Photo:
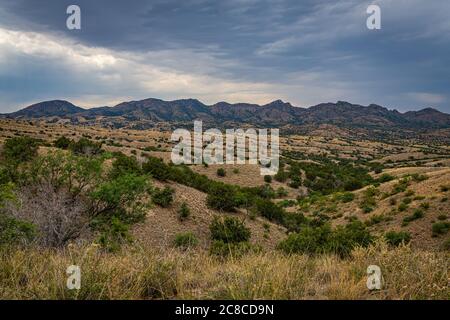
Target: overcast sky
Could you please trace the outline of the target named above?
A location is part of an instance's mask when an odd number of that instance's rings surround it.
[[[374,103],[402,111],[434,107],[450,114],[450,0],[386,0],[372,1],[350,0],[224,0],[218,1],[196,0],[129,0],[125,1],[87,0],[0,0],[0,113],[13,111],[39,101],[63,98],[83,107],[113,105],[119,102],[153,97],[163,99],[196,98],[209,105],[219,101],[265,103],[279,99],[304,107],[323,102],[347,101],[365,105]],[[82,29],[69,31],[66,27],[66,9],[72,3],[81,7]],[[368,4],[379,4],[383,20],[381,30],[368,30],[366,26]]]

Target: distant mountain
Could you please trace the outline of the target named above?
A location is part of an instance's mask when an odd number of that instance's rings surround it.
[[[53,100],[51,101],[47,101],[34,104],[16,112],[8,114],[8,118],[34,118],[57,117],[66,117],[77,113],[84,112],[85,109],[78,107],[67,101],[61,100]]]
[[[150,127],[158,123],[189,123],[196,119],[202,120],[209,125],[221,126],[240,124],[247,124],[257,126],[297,126],[331,124],[340,127],[377,128],[382,129],[387,128],[419,130],[424,129],[450,128],[450,115],[431,108],[403,113],[376,105],[362,106],[343,101],[335,103],[323,103],[307,108],[300,108],[279,100],[263,105],[240,103],[233,104],[222,102],[209,106],[195,99],[186,99],[171,101],[150,98],[144,100],[124,102],[112,107],[104,107],[85,109],[76,106],[66,101],[57,100],[38,103],[16,112],[2,116],[16,119],[49,118],[69,119],[75,123],[82,122],[87,123],[120,126],[132,126],[140,128]]]

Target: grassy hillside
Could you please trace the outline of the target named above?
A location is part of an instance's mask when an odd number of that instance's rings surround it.
[[[183,298],[254,299],[448,299],[450,232],[450,152],[448,145],[417,140],[365,140],[346,134],[333,137],[317,135],[288,135],[281,138],[281,168],[274,177],[261,176],[257,165],[211,165],[175,166],[170,163],[170,132],[158,129],[142,131],[122,130],[32,122],[0,120],[0,298],[135,299]],[[372,264],[380,265],[386,285],[381,291],[369,291],[366,286],[367,267]],[[84,277],[82,288],[79,292],[66,290],[66,267],[72,264],[80,265]]]

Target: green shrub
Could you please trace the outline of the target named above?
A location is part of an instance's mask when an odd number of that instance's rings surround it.
[[[442,221],[447,219],[448,218],[447,215],[443,214],[441,214],[437,217],[439,218],[437,219]]]
[[[391,192],[391,195],[397,194],[402,192],[406,191],[406,190],[409,185],[409,179],[405,178],[403,178],[396,184],[395,184]]]
[[[141,173],[141,169],[139,164],[135,157],[129,157],[122,153],[118,153],[115,155],[115,159],[112,164],[112,168],[110,172],[110,177],[113,179],[126,174],[131,174],[140,175]]]
[[[162,189],[158,188],[155,188],[152,192],[152,199],[153,203],[160,206],[165,208],[170,206],[173,202],[173,198],[175,191],[175,190],[170,187],[167,186]]]
[[[232,243],[245,242],[249,240],[251,235],[250,229],[245,226],[244,222],[234,217],[228,217],[220,218],[216,216],[213,220],[210,226],[211,238],[213,240],[218,240],[228,244],[228,243]]]
[[[3,154],[6,160],[11,162],[20,163],[32,160],[34,158],[37,156],[38,144],[37,140],[29,137],[23,136],[25,137],[16,137],[7,139],[4,144],[3,150]]]
[[[443,246],[442,246],[444,250],[450,251],[450,239],[447,239],[443,244]]]
[[[325,225],[325,226],[313,228],[314,227],[307,226],[303,228],[297,233],[292,233],[284,240],[279,243],[277,247],[284,252],[289,254],[292,253],[299,253],[314,254],[323,253],[325,250],[325,246],[329,239],[332,231],[329,225]]]
[[[34,225],[28,222],[19,220],[9,216],[0,212],[0,246],[3,245],[26,244],[30,242],[35,238],[36,234],[36,229]]]
[[[369,220],[366,221],[366,225],[370,226],[381,223],[382,222],[386,220],[386,217],[382,214],[378,215],[372,215]]]
[[[146,162],[142,165],[143,172],[149,174],[156,179],[161,181],[165,181],[169,179],[170,177],[170,167],[164,163],[162,159],[157,158],[153,157],[149,157]]]
[[[355,196],[352,192],[345,192],[341,193],[338,193],[335,195],[335,199],[338,201],[345,203],[348,203],[354,200]]]
[[[68,137],[62,136],[55,140],[54,142],[54,146],[57,148],[64,149],[62,150],[67,150],[72,142],[72,140],[67,138]]]
[[[210,187],[207,197],[207,203],[208,207],[221,211],[233,212],[238,205],[237,196],[235,189],[231,186],[223,184],[215,184]]]
[[[420,204],[420,207],[425,210],[428,210],[430,208],[430,204],[428,202],[424,202]]]
[[[114,216],[109,219],[103,219],[95,221],[94,224],[97,230],[100,230],[100,234],[97,241],[104,249],[111,252],[115,252],[119,250],[122,244],[126,243],[130,243],[132,239],[129,230],[130,224],[120,218],[122,217]]]
[[[394,179],[394,176],[393,176],[389,174],[385,173],[381,175],[377,180],[377,182],[382,183],[388,182]]]
[[[188,232],[184,233],[180,233],[175,236],[174,242],[174,246],[179,248],[186,249],[197,246],[198,244],[198,240],[196,236],[191,232]]]
[[[218,168],[217,171],[217,175],[220,177],[224,177],[226,176],[226,172],[225,169],[221,168]]]
[[[413,214],[408,216],[403,219],[403,224],[404,226],[413,221],[424,217],[424,212],[420,209],[416,209],[413,213]]]
[[[288,177],[288,173],[285,172],[283,168],[280,168],[276,174],[275,173],[274,179],[279,182],[284,182],[286,181]]]
[[[301,176],[296,175],[291,177],[291,181],[289,183],[289,187],[296,189],[297,189],[302,185],[302,181],[300,177]]]
[[[413,200],[409,197],[404,198],[402,201],[404,204],[410,204],[412,201]]]
[[[415,173],[411,175],[412,179],[417,182],[420,182],[428,179],[428,176],[427,176],[423,174],[422,174]]]
[[[276,191],[277,197],[281,197],[280,198],[284,197],[288,195],[288,191],[284,188],[283,187],[279,187]]]
[[[264,181],[267,183],[271,183],[272,181],[272,176],[268,175],[265,175],[264,177]]]
[[[401,212],[406,211],[404,210],[408,209],[408,205],[406,203],[402,202],[398,207],[398,210]]]
[[[311,254],[334,253],[342,257],[347,257],[356,246],[367,246],[373,241],[373,237],[362,222],[356,220],[351,222],[344,226],[339,226],[333,231],[328,223],[318,227],[305,226],[297,233],[292,233],[284,240],[278,244],[278,248],[286,253],[302,253]]]
[[[450,223],[448,222],[437,222],[432,225],[432,235],[435,236],[446,234],[450,229]]]
[[[72,142],[69,146],[69,148],[74,154],[79,155],[85,155],[89,156],[98,155],[102,153],[103,152],[102,147],[102,143],[97,143],[90,140],[84,137],[83,137],[76,141],[77,142],[73,141]]]
[[[263,217],[264,217],[270,221],[278,222],[279,223],[283,223],[285,212],[282,208],[271,201],[266,199],[261,199],[256,202],[256,209],[257,213]]]
[[[190,215],[190,210],[186,202],[183,202],[179,210],[178,211],[178,219],[182,221],[187,219]]]
[[[406,244],[410,242],[411,238],[411,236],[409,232],[399,231],[401,232],[390,231],[385,234],[385,238],[388,244],[395,246],[399,246],[401,243]]]

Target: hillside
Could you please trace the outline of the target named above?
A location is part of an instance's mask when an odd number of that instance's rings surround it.
[[[88,109],[83,109],[65,101],[51,101],[39,103],[13,113],[7,114],[2,116],[11,119],[51,119],[55,122],[55,118],[69,120],[73,123],[96,124],[107,126],[141,129],[149,128],[161,123],[192,125],[192,121],[196,119],[204,121],[207,126],[214,126],[221,127],[239,125],[267,126],[271,127],[275,126],[284,128],[291,127],[298,128],[310,126],[316,127],[325,124],[341,127],[352,128],[390,130],[406,130],[421,131],[431,129],[450,128],[450,115],[431,108],[403,113],[376,105],[363,106],[341,101],[334,103],[325,103],[306,108],[300,108],[279,100],[263,105],[241,103],[233,104],[222,102],[209,106],[195,99],[187,99],[171,101],[150,98],[145,100],[124,102],[112,107],[103,107]]]

